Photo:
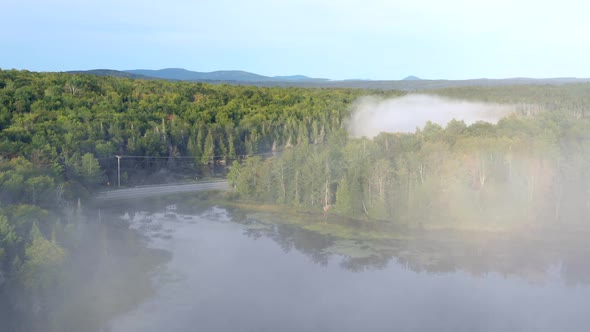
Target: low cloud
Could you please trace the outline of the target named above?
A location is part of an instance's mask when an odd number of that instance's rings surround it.
[[[371,138],[382,132],[415,132],[417,127],[423,127],[427,120],[445,127],[451,119],[462,120],[468,125],[478,121],[496,123],[500,119],[513,111],[511,106],[505,105],[455,100],[436,96],[413,94],[402,97],[389,99],[383,99],[375,97],[362,97],[353,105],[354,109],[348,125],[349,133],[354,137],[360,137],[365,136]]]

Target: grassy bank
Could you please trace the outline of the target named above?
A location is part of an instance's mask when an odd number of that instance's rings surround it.
[[[261,204],[247,201],[215,199],[213,203],[232,208],[244,210],[254,214],[258,217],[278,223],[296,224],[306,229],[326,235],[333,235],[344,238],[383,239],[391,238],[396,239],[402,237],[404,233],[427,232],[456,232],[479,233],[502,233],[525,232],[534,229],[534,225],[520,225],[514,226],[498,224],[454,223],[443,222],[439,223],[425,223],[421,222],[409,223],[369,219],[352,218],[333,212],[323,213],[294,208],[289,206]]]

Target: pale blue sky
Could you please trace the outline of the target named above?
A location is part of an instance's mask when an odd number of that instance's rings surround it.
[[[173,0],[160,1],[146,0],[3,0],[0,24],[0,69],[14,68],[41,71],[58,71],[101,68],[124,69],[180,67],[197,71],[239,69],[266,75],[287,75],[298,74],[336,79],[355,78],[380,79],[400,79],[409,75],[435,79],[497,78],[522,76],[531,77],[590,77],[590,5],[587,1],[501,0],[488,1],[440,0],[381,1],[377,0],[223,0],[201,1]]]

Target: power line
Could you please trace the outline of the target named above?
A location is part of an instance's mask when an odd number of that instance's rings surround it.
[[[179,156],[142,156],[124,155],[120,155],[120,157],[125,158],[141,158],[160,159],[194,159],[197,157]]]
[[[194,159],[199,159],[202,157],[190,156],[148,156],[126,155],[119,155],[119,157],[124,158],[150,159],[191,159],[196,160]],[[209,157],[212,159],[218,158],[222,158],[235,159],[235,158],[252,156],[261,155],[270,155],[274,153],[281,153],[279,152],[262,152],[264,153],[259,153],[247,154],[237,155],[233,158],[226,155],[217,155]],[[114,154],[113,156],[97,158],[98,160],[117,158]]]

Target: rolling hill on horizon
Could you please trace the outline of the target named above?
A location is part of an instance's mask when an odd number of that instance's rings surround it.
[[[209,72],[200,72],[192,71],[181,68],[164,68],[166,69],[154,70],[143,69],[129,70],[125,70],[122,72],[150,77],[174,80],[197,81],[228,81],[251,82],[315,82],[328,81],[328,79],[318,78],[313,78],[303,75],[281,76],[266,76],[239,70],[224,70]]]
[[[369,80],[361,79],[333,80],[322,78],[313,78],[302,75],[280,76],[266,76],[239,70],[224,70],[209,72],[197,72],[179,68],[165,68],[167,69],[153,70],[141,69],[120,71],[116,70],[104,69],[66,71],[70,74],[87,74],[101,76],[109,76],[136,79],[160,79],[174,81],[188,81],[221,84],[268,86],[324,88],[341,88],[390,90],[392,89],[410,91],[435,89],[453,87],[478,86],[532,85],[559,85],[573,83],[590,83],[590,78],[561,77],[557,78],[530,78],[522,77],[495,79],[482,78],[459,80],[433,79],[424,79],[414,76],[409,76],[400,80]]]

